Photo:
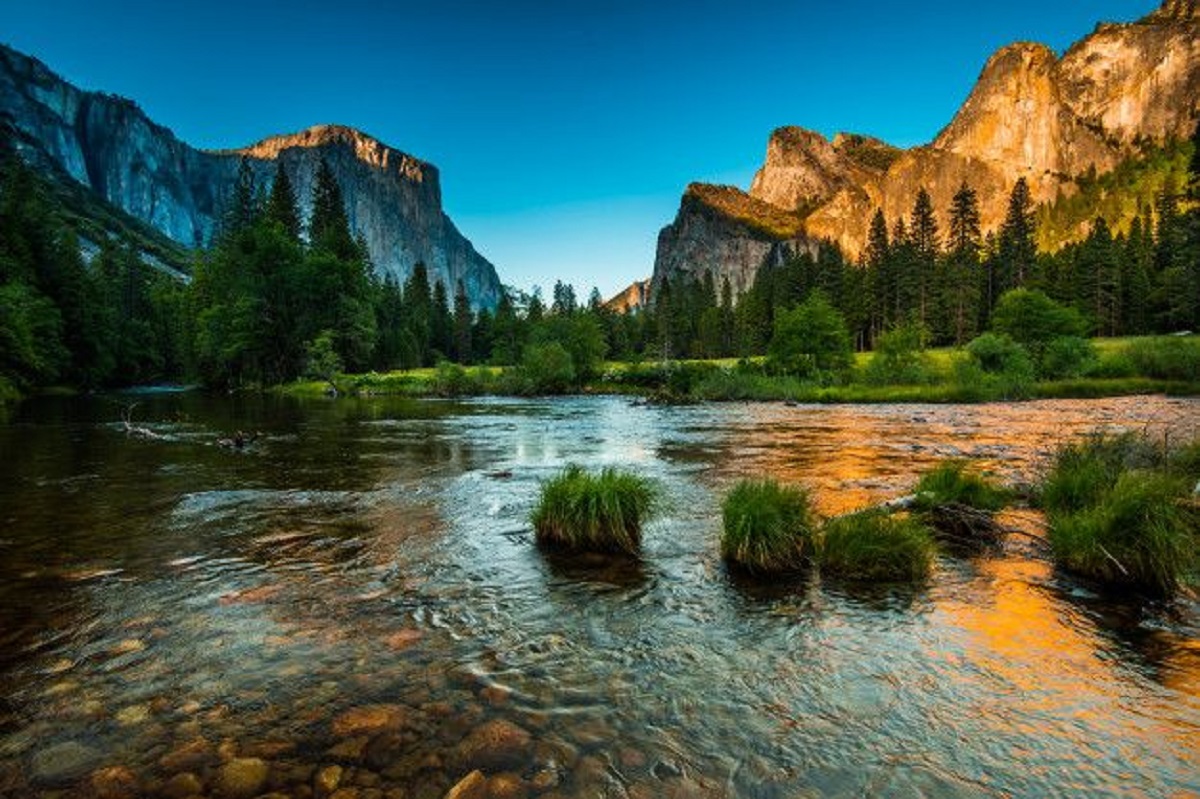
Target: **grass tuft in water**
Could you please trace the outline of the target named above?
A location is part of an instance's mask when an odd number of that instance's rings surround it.
[[[1131,585],[1167,596],[1184,585],[1196,583],[1200,573],[1200,517],[1189,481],[1176,475],[1150,471],[1129,471],[1119,475],[1110,487],[1090,497],[1084,508],[1050,511],[1049,540],[1055,561],[1066,570],[1106,583]]]
[[[853,580],[888,582],[918,581],[928,577],[937,552],[932,530],[916,517],[905,515],[894,515],[875,509],[832,519],[825,526],[817,550],[817,558],[822,574]]]
[[[1066,445],[1057,452],[1050,469],[1043,479],[1039,491],[1040,505],[1051,515],[1077,511],[1096,505],[1116,483],[1121,474],[1133,469],[1150,469],[1160,467],[1163,461],[1163,452],[1143,438],[1132,433],[1117,435],[1091,435],[1078,442]]]
[[[990,512],[1001,510],[1014,498],[1011,491],[994,480],[974,470],[967,461],[954,459],[942,462],[923,474],[916,485],[917,507],[923,509],[953,504]]]
[[[776,480],[743,480],[728,493],[723,504],[723,532],[720,543],[721,556],[731,564],[752,572],[776,573],[799,569],[812,554],[814,536],[818,523],[807,493],[802,487],[780,485]]]
[[[655,491],[650,481],[634,474],[607,467],[598,473],[591,473],[576,465],[570,465],[561,473],[543,483],[540,498],[531,516],[538,542],[545,545],[576,551],[638,553],[642,524],[654,507]]]

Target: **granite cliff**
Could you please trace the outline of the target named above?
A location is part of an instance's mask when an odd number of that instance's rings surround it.
[[[376,271],[404,280],[419,260],[428,266],[431,279],[443,281],[451,292],[460,279],[475,307],[495,307],[502,287],[494,268],[457,229],[442,209],[438,168],[347,127],[322,125],[291,135],[270,138],[243,149],[204,152],[179,141],[170,130],[153,122],[133,101],[111,95],[77,89],[36,60],[0,44],[0,131],[27,162],[52,176],[77,182],[117,208],[188,248],[209,244],[226,199],[231,194],[241,159],[248,158],[260,186],[269,186],[280,161],[295,185],[306,217],[317,163],[323,158],[330,164],[342,188],[352,228],[365,238]]]
[[[728,276],[735,289],[746,287],[774,244],[794,249],[809,237],[833,240],[853,259],[860,255],[873,211],[881,208],[890,222],[911,212],[917,191],[924,186],[941,216],[963,180],[978,191],[984,232],[996,229],[1002,221],[1011,189],[1019,178],[1026,178],[1036,203],[1075,193],[1080,176],[1105,172],[1137,153],[1141,145],[1188,137],[1195,126],[1200,95],[1200,21],[1196,0],[1171,0],[1142,20],[1127,24],[1103,23],[1060,57],[1042,44],[1018,43],[1002,48],[988,60],[971,93],[948,126],[929,144],[904,151],[867,136],[839,133],[831,142],[819,133],[795,127],[781,127],[769,137],[766,158],[747,193],[730,187],[689,186],[675,221],[660,233],[653,284],[669,275],[711,271],[718,280]],[[747,212],[769,222],[759,227],[755,246],[745,246]],[[797,224],[785,230],[770,230],[779,213],[793,214]]]

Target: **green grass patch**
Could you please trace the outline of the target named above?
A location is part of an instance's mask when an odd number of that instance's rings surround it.
[[[932,530],[916,517],[871,510],[831,519],[825,526],[817,548],[817,559],[822,573],[850,580],[889,582],[918,581],[927,577],[932,569],[937,550]]]
[[[752,572],[783,572],[797,570],[812,556],[814,536],[818,523],[816,515],[811,506],[808,493],[803,488],[784,485],[768,480],[743,480],[728,493],[723,504],[723,532],[720,543],[720,553],[728,563]]]
[[[931,509],[938,506],[954,504],[989,512],[998,511],[1011,502],[1013,495],[1011,491],[995,480],[979,472],[967,460],[951,459],[940,463],[921,476],[914,490],[917,498],[916,507],[920,509]]]
[[[1197,530],[1200,520],[1188,482],[1174,475],[1148,471],[1130,471],[1120,475],[1110,489],[1080,510],[1051,514],[1049,539],[1056,562],[1065,569],[1108,584],[1129,584],[1161,594],[1170,594],[1185,584],[1195,584],[1200,566]]]
[[[544,545],[575,551],[638,553],[642,524],[654,507],[656,493],[652,484],[644,477],[607,467],[598,473],[591,473],[576,465],[570,465],[561,473],[543,483],[540,498],[531,515],[538,542]]]
[[[1143,437],[1130,433],[1118,435],[1090,435],[1079,441],[1068,444],[1059,449],[1049,470],[1042,480],[1038,493],[1041,506],[1051,515],[1075,512],[1099,503],[1123,473],[1137,469],[1152,469],[1160,467],[1164,461],[1164,452]]]

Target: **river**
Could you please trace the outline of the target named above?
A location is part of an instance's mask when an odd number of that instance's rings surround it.
[[[804,576],[768,586],[727,573],[717,554],[721,495],[741,476],[767,475],[808,485],[826,515],[903,494],[925,467],[947,456],[975,458],[1006,480],[1032,482],[1056,444],[1097,428],[1143,430],[1158,437],[1196,435],[1200,400],[1155,397],[972,405],[794,406],[742,403],[653,408],[625,398],[301,401],[277,397],[149,393],[37,400],[17,408],[0,434],[0,795],[14,797],[257,795],[375,799],[440,797],[472,768],[483,766],[492,796],[740,796],[1175,796],[1200,794],[1200,603],[1113,596],[1055,571],[1036,540],[1015,535],[1001,552],[972,558],[943,555],[927,585],[871,587]],[[527,517],[541,481],[567,464],[624,466],[654,479],[664,499],[636,561],[552,558],[535,547]],[[1021,511],[1009,521],[1037,534],[1037,516]],[[121,419],[126,413],[150,435],[129,435]],[[244,448],[220,441],[246,431]]]

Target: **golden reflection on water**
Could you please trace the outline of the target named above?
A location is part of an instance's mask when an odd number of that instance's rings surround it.
[[[768,476],[809,486],[819,511],[830,516],[907,493],[923,470],[946,458],[966,458],[1007,481],[1032,482],[1058,445],[1096,430],[1144,431],[1153,436],[1194,436],[1199,425],[1193,402],[1161,399],[1151,405],[1136,398],[1103,401],[1044,401],[971,405],[783,406],[772,404],[744,405],[741,424],[728,426],[726,445],[716,467],[717,479],[730,481],[749,476]]]

